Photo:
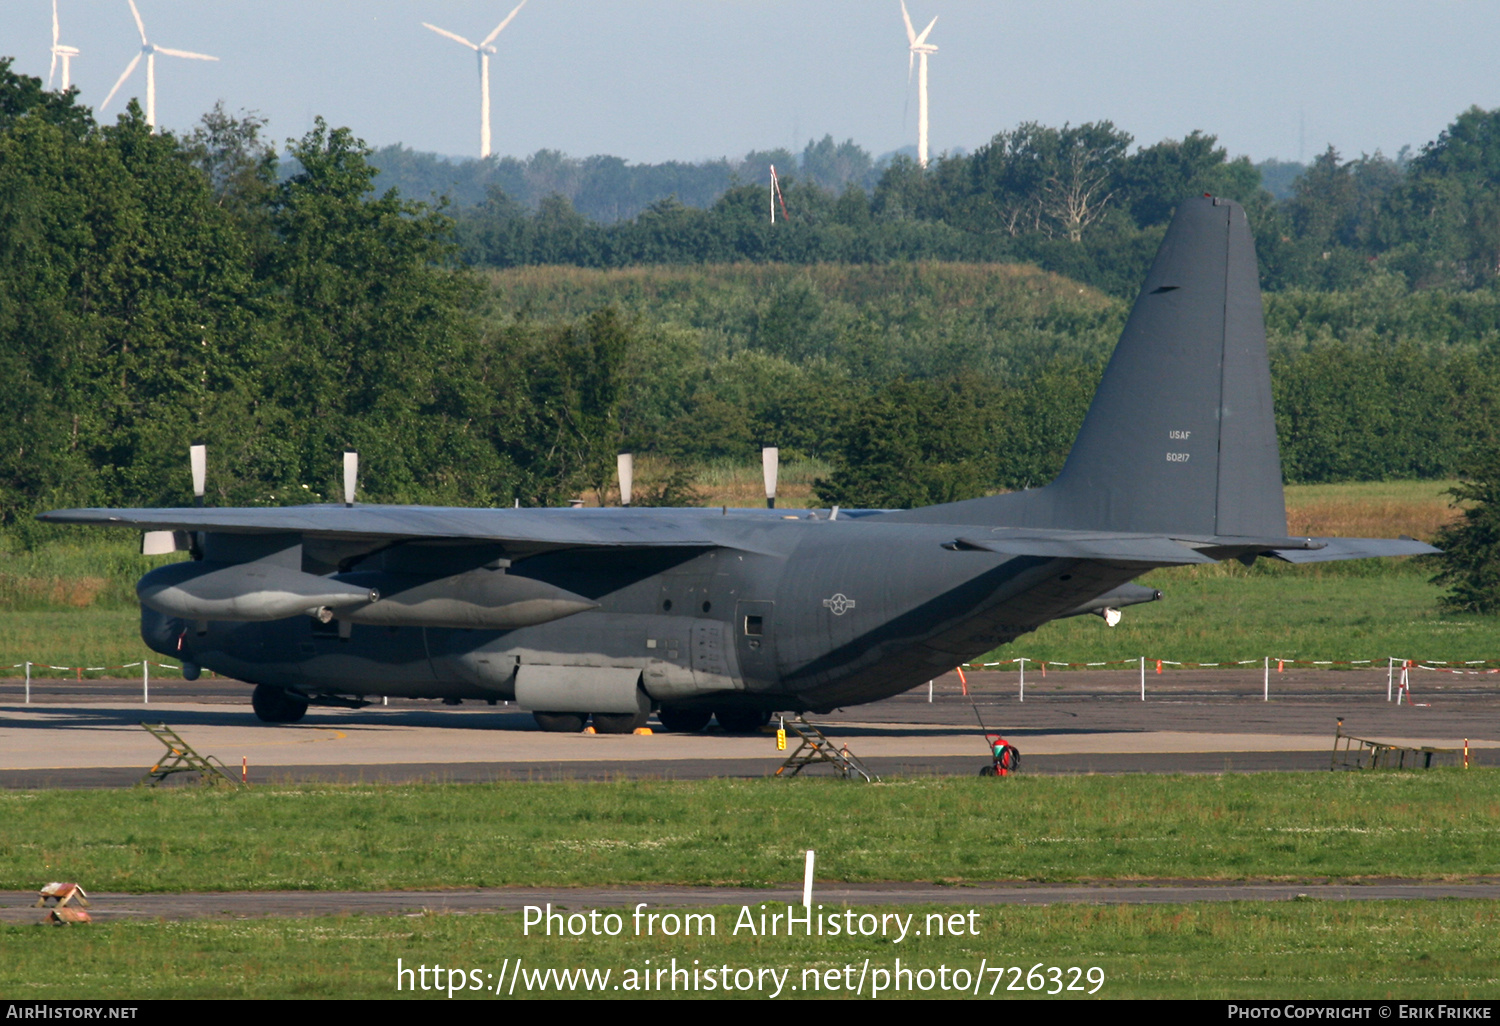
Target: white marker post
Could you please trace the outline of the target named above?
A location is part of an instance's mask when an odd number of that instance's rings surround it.
[[[1388,657],[1388,678],[1387,701],[1390,702],[1392,698],[1393,676],[1394,657]]]
[[[25,664],[25,703],[30,704],[31,698],[30,694],[31,684],[31,671],[32,663],[28,660]]]
[[[149,659],[143,659],[142,663],[143,675],[143,704],[149,704]]]
[[[1264,663],[1264,701],[1269,702],[1269,657],[1266,655]]]
[[[804,906],[810,908],[812,903],[813,882],[815,858],[815,851],[810,849],[806,853],[805,874],[804,878],[803,899]]]
[[[1024,702],[1025,664],[1027,660],[1024,657],[1017,660],[1020,666],[1019,687],[1019,701]]]
[[[929,680],[929,704],[933,703],[933,686],[934,682],[931,680]]]
[[[1145,689],[1146,681],[1145,658],[1143,655],[1140,659],[1140,681],[1141,701],[1146,702],[1146,693]]]

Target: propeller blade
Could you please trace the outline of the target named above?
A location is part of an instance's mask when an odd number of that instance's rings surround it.
[[[924,44],[928,36],[938,19],[935,16],[928,25],[912,43],[913,46],[920,46]]]
[[[141,51],[133,58],[99,107],[100,112],[107,108],[110,102],[138,65],[145,51]]]
[[[353,506],[356,492],[358,471],[358,452],[346,450],[343,457],[344,497],[346,506]]]
[[[500,33],[516,16],[528,0],[521,0],[521,2],[483,41],[480,45],[481,47],[488,46]]]
[[[905,0],[901,0],[901,8],[906,31],[910,45],[915,45],[916,41],[916,35],[906,7],[904,1]]]
[[[204,498],[206,491],[206,446],[202,444],[190,445],[190,463],[194,495],[198,506],[203,505]]]
[[[767,508],[774,508],[777,488],[779,465],[779,447],[766,447],[762,449],[763,465],[763,474],[767,499]]]
[[[619,453],[617,460],[617,466],[622,506],[629,506],[631,502],[633,483],[633,453]]]
[[[472,49],[477,51],[479,47],[467,39],[456,34],[440,28],[424,21],[423,26],[440,35],[460,43]]]
[[[158,47],[155,52],[176,57],[209,61],[219,61],[217,57],[179,50]]]
[[[145,31],[143,22],[136,6],[134,0],[128,0],[129,5],[140,35],[143,46],[149,45]]]

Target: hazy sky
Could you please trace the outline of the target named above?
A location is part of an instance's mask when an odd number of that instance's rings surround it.
[[[1052,125],[1109,119],[1143,145],[1198,129],[1216,133],[1232,154],[1297,159],[1332,143],[1347,156],[1428,142],[1465,107],[1500,107],[1494,46],[1500,30],[1498,3],[1142,0],[1138,2],[907,0],[918,31],[932,17],[931,113],[933,150],[982,145],[996,132],[1030,119]],[[606,152],[637,161],[737,156],[752,148],[803,145],[809,137],[851,138],[875,154],[916,142],[916,103],[898,0],[531,0],[498,40],[492,75],[494,150],[517,156],[552,147],[577,156]],[[515,6],[509,0],[136,0],[153,44],[219,56],[217,64],[157,57],[158,120],[167,129],[186,130],[217,100],[267,116],[274,138],[300,135],[319,113],[376,146],[400,142],[422,151],[478,155],[478,69],[472,52],[421,27],[426,20],[478,42]],[[58,0],[63,43],[82,50],[72,69],[83,103],[97,106],[140,46],[126,0]],[[0,55],[13,55],[20,71],[47,76],[51,0],[0,0]],[[145,61],[121,95],[145,96]]]

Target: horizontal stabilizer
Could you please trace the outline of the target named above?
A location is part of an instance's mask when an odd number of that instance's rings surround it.
[[[1085,532],[994,529],[985,535],[972,534],[956,539],[952,547],[959,549],[974,549],[1011,555],[1083,559],[1164,566],[1216,562],[1214,558],[1170,539],[1158,536]]]
[[[1426,543],[1407,537],[1395,539],[1360,538],[1315,538],[1310,541],[1323,543],[1322,547],[1311,550],[1271,549],[1266,554],[1287,562],[1300,564],[1353,559],[1438,554],[1440,550]]]

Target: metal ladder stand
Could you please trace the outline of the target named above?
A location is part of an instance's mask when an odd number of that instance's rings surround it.
[[[175,732],[164,723],[155,724],[142,722],[141,726],[165,745],[169,754],[146,772],[137,785],[155,786],[172,774],[188,772],[198,772],[202,782],[214,784],[224,782],[236,785],[240,784],[217,757],[200,755]]]
[[[820,730],[799,715],[793,719],[786,722],[786,726],[801,739],[801,743],[776,771],[775,776],[795,776],[805,767],[819,763],[827,763],[833,765],[838,774],[845,779],[861,778],[868,782],[879,782],[879,777],[871,772],[845,745],[841,749]]]

